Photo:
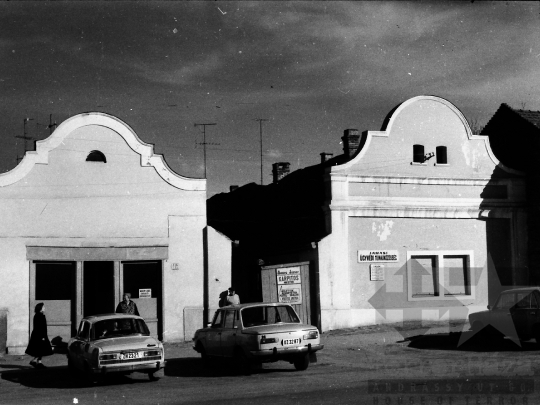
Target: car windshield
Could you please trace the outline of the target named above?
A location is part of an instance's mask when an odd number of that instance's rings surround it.
[[[283,305],[281,306],[263,306],[244,308],[241,312],[242,320],[244,327],[249,327],[280,323],[301,323],[293,308],[287,305]]]
[[[502,294],[501,294],[494,308],[496,310],[504,310],[512,308],[516,303],[515,293],[504,293]]]
[[[95,340],[117,337],[140,335],[149,336],[150,334],[147,326],[143,319],[127,318],[116,318],[114,319],[109,319],[96,322],[93,326],[93,336]]]

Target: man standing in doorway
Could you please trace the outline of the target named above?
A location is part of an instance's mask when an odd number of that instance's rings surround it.
[[[135,315],[140,316],[138,309],[134,301],[130,300],[131,294],[129,293],[124,293],[123,295],[123,299],[118,305],[116,309],[116,313],[122,313]]]
[[[233,287],[229,287],[228,292],[227,301],[227,305],[236,305],[240,304],[240,300],[238,295],[234,293],[236,292],[235,291]]]

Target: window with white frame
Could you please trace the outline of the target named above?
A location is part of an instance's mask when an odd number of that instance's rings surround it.
[[[473,251],[418,251],[418,252],[407,252],[408,295],[409,301],[422,300],[444,300],[459,299],[459,297],[464,297],[473,298],[474,292],[474,287],[471,282],[473,279]]]

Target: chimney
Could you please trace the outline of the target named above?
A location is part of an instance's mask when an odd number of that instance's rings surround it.
[[[230,188],[230,192],[231,192],[239,188],[239,186],[237,185],[231,185]]]
[[[275,163],[272,165],[273,183],[276,183],[284,177],[289,173],[289,169],[290,163],[286,162],[278,162],[280,163]]]
[[[358,129],[346,129],[344,132],[344,136],[342,137],[344,154],[350,159],[356,152],[360,144],[360,135]]]
[[[321,163],[325,163],[325,162],[333,157],[333,153],[328,153],[322,152],[321,154],[320,152],[321,159]]]

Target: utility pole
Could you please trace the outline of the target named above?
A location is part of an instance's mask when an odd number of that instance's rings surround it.
[[[23,121],[23,135],[16,135],[15,137],[17,138],[24,139],[24,151],[22,156],[17,155],[17,163],[21,160],[22,160],[27,150],[27,141],[30,140],[34,140],[35,138],[28,136],[26,128],[27,122],[28,122],[34,119],[31,118],[24,118]]]
[[[268,119],[258,118],[259,119],[255,119],[255,121],[259,121],[260,137],[260,156],[261,168],[260,166],[261,174],[260,172],[261,178],[261,185],[263,185],[263,139],[262,124],[264,121],[268,121]]]
[[[212,143],[207,143],[206,140],[206,126],[212,126],[217,124],[215,123],[198,123],[200,124],[195,123],[194,125],[195,127],[202,126],[203,128],[203,142],[198,144],[204,145],[203,146],[204,154],[204,176],[205,180],[207,177],[207,173],[206,154],[206,145],[218,145],[220,144]]]

